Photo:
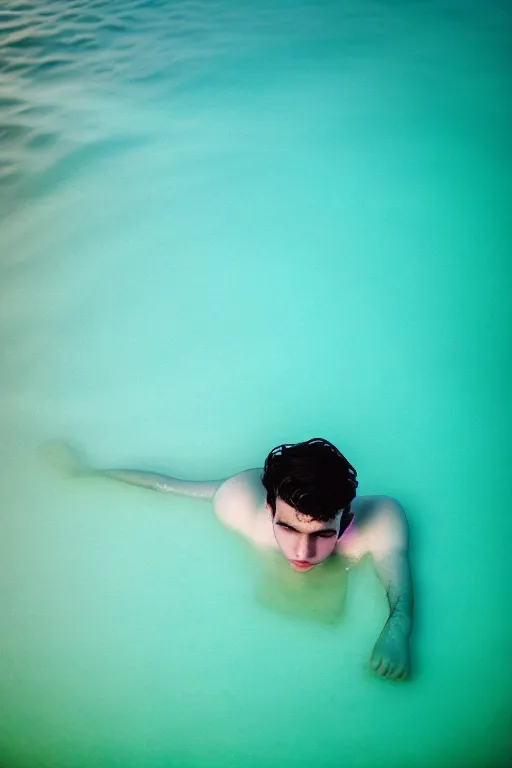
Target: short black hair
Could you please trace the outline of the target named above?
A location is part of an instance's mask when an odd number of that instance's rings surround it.
[[[322,438],[314,438],[307,441],[294,444],[283,444],[272,449],[266,458],[262,478],[262,483],[266,490],[268,504],[275,515],[276,509],[276,499],[280,498],[299,512],[313,519],[323,522],[331,520],[343,509],[339,536],[348,526],[353,518],[350,508],[351,503],[355,497],[358,484],[356,470],[332,443]]]

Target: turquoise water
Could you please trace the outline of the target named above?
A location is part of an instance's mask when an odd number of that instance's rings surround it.
[[[187,2],[6,0],[0,12],[0,581],[0,762],[1,766],[207,768],[474,766],[488,768],[509,765],[511,712],[509,561],[510,515],[510,227],[506,211],[510,190],[510,72],[507,45],[510,12],[505,3],[419,2]],[[221,477],[261,463],[272,446],[318,436],[333,440],[358,470],[359,493],[386,493],[400,498],[410,521],[417,614],[413,643],[413,679],[394,685],[371,676],[364,666],[387,615],[385,595],[368,560],[349,572],[332,568],[308,581],[219,527],[208,505],[98,480],[65,480],[40,460],[34,449],[47,439],[62,438],[83,450],[95,466],[128,465],[198,480]]]

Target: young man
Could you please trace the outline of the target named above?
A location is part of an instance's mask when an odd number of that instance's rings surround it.
[[[357,479],[356,471],[333,444],[319,437],[302,443],[281,445],[273,449],[266,458],[264,468],[249,469],[225,480],[213,481],[185,481],[163,475],[124,469],[101,470],[93,473],[152,489],[212,501],[215,514],[220,521],[262,547],[278,547],[295,571],[305,574],[330,557],[341,554],[355,561],[370,552],[378,576],[386,591],[390,609],[389,616],[371,654],[370,667],[379,675],[390,680],[405,680],[410,673],[409,639],[412,630],[413,594],[408,555],[408,525],[403,509],[395,499],[385,496],[363,496],[356,498]]]

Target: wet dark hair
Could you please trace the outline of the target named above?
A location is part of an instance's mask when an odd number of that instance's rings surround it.
[[[333,444],[321,438],[314,438],[307,441],[294,444],[285,444],[275,447],[266,457],[262,479],[262,483],[266,490],[268,503],[274,515],[276,511],[276,499],[280,498],[299,512],[313,519],[324,522],[331,520],[343,509],[339,537],[354,518],[350,506],[355,497],[358,484],[356,470]]]

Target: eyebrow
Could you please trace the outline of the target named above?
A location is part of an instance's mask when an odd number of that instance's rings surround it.
[[[299,533],[303,533],[291,525],[280,521],[277,521],[276,525],[280,526]],[[336,529],[328,528],[330,529],[322,529],[318,531],[312,533],[309,535],[316,535],[324,533],[337,533]]]

